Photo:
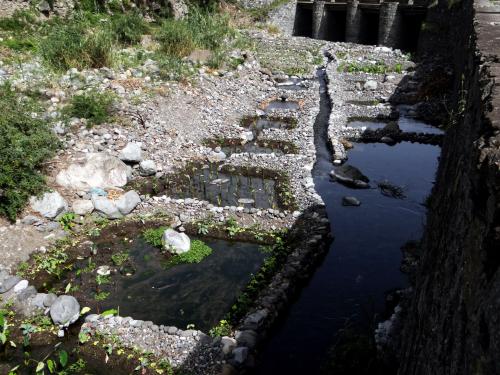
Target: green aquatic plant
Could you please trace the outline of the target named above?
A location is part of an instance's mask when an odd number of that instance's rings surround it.
[[[186,264],[199,263],[213,252],[213,250],[201,240],[192,240],[190,250],[184,253],[178,254],[169,259],[165,265],[167,268],[170,267],[181,264]]]
[[[145,230],[142,235],[143,235],[144,240],[149,244],[155,247],[161,248],[162,246],[162,240],[163,234],[167,228],[168,227],[162,226],[161,227],[155,228],[150,228]]]

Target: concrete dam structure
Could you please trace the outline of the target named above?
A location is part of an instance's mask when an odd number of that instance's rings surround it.
[[[420,32],[425,25],[424,21],[427,9],[427,1],[416,1],[411,3],[407,1],[398,2],[365,0],[361,1],[354,0],[346,1],[331,1],[318,0],[314,1],[298,1],[297,5],[293,32],[294,36],[302,36],[338,42],[347,42],[371,45],[381,45],[408,51],[417,51]]]

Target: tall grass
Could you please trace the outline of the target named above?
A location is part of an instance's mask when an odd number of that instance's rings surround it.
[[[112,59],[114,43],[112,36],[106,28],[92,25],[85,19],[73,19],[70,22],[53,27],[47,36],[39,41],[39,51],[45,62],[58,71],[64,71],[70,68],[98,68],[112,65]]]
[[[168,19],[164,21],[156,38],[159,42],[163,52],[172,57],[183,57],[188,55],[196,48],[211,50],[215,52],[223,48],[225,39],[235,34],[230,26],[228,16],[194,7],[190,11],[189,16],[183,20]]]

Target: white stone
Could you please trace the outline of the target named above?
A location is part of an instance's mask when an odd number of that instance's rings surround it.
[[[106,153],[92,153],[87,155],[86,163],[84,165],[76,164],[71,164],[67,169],[62,171],[57,175],[56,180],[59,185],[77,190],[87,190],[94,187],[106,188],[113,187],[120,187],[125,186],[128,180],[127,173],[128,167],[119,159]]]
[[[121,214],[126,215],[133,211],[135,208],[141,201],[140,197],[138,193],[132,190],[126,193],[119,198],[115,203],[117,207]]]
[[[184,233],[180,233],[170,228],[164,231],[164,233],[162,238],[162,242],[165,249],[175,254],[180,254],[189,251],[191,246],[191,242],[188,236]]]
[[[44,193],[41,198],[33,197],[30,199],[30,203],[33,210],[36,211],[45,217],[52,219],[68,210],[68,205],[64,198],[57,192],[50,193]]]
[[[130,142],[120,151],[119,157],[122,161],[134,163],[138,163],[143,160],[142,159],[142,155],[141,144],[142,143]]]
[[[64,326],[68,326],[73,323],[77,321],[80,315],[80,306],[78,302],[74,297],[66,295],[62,295],[57,298],[50,308],[50,315],[54,323],[58,325]]]
[[[364,90],[369,90],[374,91],[372,90],[377,90],[378,86],[378,83],[376,81],[370,80],[366,82],[365,81],[364,87],[363,85]]]
[[[94,210],[94,206],[91,200],[79,199],[76,200],[72,202],[72,209],[75,214],[80,215],[85,215],[90,213]]]
[[[107,198],[102,196],[92,195],[92,202],[94,206],[96,211],[106,217],[112,219],[118,219],[123,217],[123,214],[119,210],[115,203]]]
[[[145,160],[140,163],[139,168],[139,172],[141,176],[150,176],[155,174],[157,170],[156,163],[152,160]]]
[[[21,280],[15,285],[13,289],[15,293],[18,293],[27,288],[29,284],[27,280]]]

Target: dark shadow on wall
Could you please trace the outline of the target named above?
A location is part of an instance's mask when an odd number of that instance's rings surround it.
[[[297,4],[295,19],[293,33],[294,36],[312,37],[312,32],[313,14],[312,7],[307,7],[301,4]]]
[[[346,10],[325,10],[325,20],[326,24],[325,31],[325,39],[329,41],[338,42],[346,42]]]

